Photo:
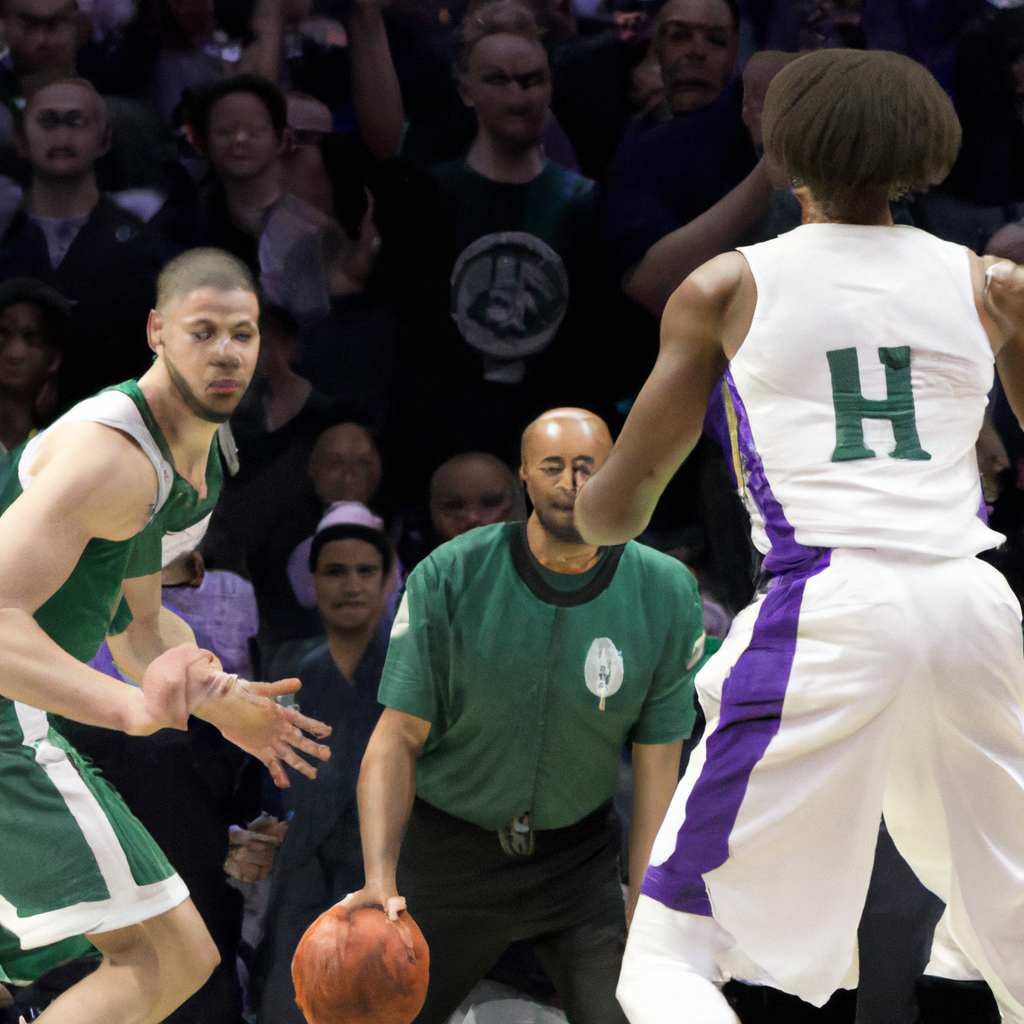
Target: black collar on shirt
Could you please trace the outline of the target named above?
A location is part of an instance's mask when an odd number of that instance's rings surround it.
[[[510,543],[512,561],[517,573],[536,598],[546,603],[561,607],[576,607],[587,603],[599,596],[611,583],[622,555],[625,545],[617,545],[609,548],[597,572],[587,583],[577,590],[562,591],[550,586],[538,569],[529,549],[525,524],[512,532]]]

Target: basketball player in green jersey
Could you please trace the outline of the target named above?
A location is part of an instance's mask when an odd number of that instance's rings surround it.
[[[282,762],[309,776],[316,774],[299,752],[326,759],[328,750],[304,736],[303,729],[323,738],[328,729],[269,699],[297,688],[297,680],[273,684],[247,683],[225,673],[213,655],[196,647],[190,628],[160,605],[161,542],[167,533],[200,532],[220,489],[220,469],[214,434],[237,405],[252,375],[258,352],[258,302],[245,265],[218,250],[195,250],[172,261],[161,275],[147,331],[155,363],[137,384],[131,381],[84,401],[14,454],[0,501],[0,763],[0,980],[29,981],[62,961],[96,947],[104,956],[99,968],[56,1000],[39,1018],[45,1024],[157,1024],[201,986],[217,962],[217,951],[183,884],[150,837],[97,772],[81,759],[68,739],[74,721],[146,735],[164,727],[185,728],[190,713],[216,725],[226,737],[266,763],[278,785],[288,785]],[[121,672],[142,684],[140,689],[110,679],[85,665],[107,634]]]

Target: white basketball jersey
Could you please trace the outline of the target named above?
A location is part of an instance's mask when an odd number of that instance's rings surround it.
[[[758,287],[756,308],[748,335],[731,364],[722,390],[746,497],[756,503],[772,552],[765,565],[776,572],[799,560],[801,549],[844,547],[891,549],[933,556],[969,557],[1002,541],[978,516],[982,500],[975,448],[994,374],[994,356],[974,303],[968,251],[911,227],[807,224],[770,241],[741,249]]]

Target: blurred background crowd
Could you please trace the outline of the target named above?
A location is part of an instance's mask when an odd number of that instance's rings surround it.
[[[683,278],[712,255],[795,228],[801,212],[790,190],[772,191],[761,156],[760,112],[771,77],[800,52],[821,47],[884,48],[921,61],[951,95],[964,128],[961,154],[947,182],[893,203],[894,219],[982,251],[1024,260],[1024,3],[1019,0],[385,0],[0,0],[0,444],[13,449],[78,400],[147,369],[146,323],[160,266],[187,247],[218,246],[245,260],[260,281],[262,346],[257,379],[220,437],[226,489],[198,550],[184,538],[165,552],[164,595],[229,669],[253,678],[301,677],[303,711],[334,725],[332,764],[281,798],[242,755],[198,721],[187,735],[141,740],[97,730],[79,747],[103,768],[182,874],[225,959],[210,984],[171,1019],[197,1022],[292,1021],[288,952],[312,917],[362,882],[354,787],[363,748],[380,712],[375,693],[402,578],[437,545],[479,525],[525,518],[518,445],[524,426],[550,406],[580,405],[601,415],[615,434],[655,360],[661,309]],[[723,637],[732,615],[752,597],[756,567],[745,514],[720,447],[705,437],[672,483],[642,540],[685,561],[700,583],[708,633]],[[1024,592],[1024,439],[996,384],[978,450],[988,517],[1008,543],[987,556]],[[551,994],[533,964],[512,958],[496,976],[543,1003]],[[17,997],[24,1013],[69,982],[74,966]]]

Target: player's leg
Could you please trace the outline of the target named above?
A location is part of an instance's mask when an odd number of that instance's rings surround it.
[[[98,969],[59,997],[38,1019],[45,1024],[158,1024],[203,985],[219,961],[219,954],[191,900],[187,901],[153,919],[113,931],[88,935],[89,939],[105,956]]]
[[[949,903],[946,921],[953,942],[979,970],[992,989],[1006,1021],[1024,1021],[1024,846],[1019,825],[1024,818],[1024,655],[1021,642],[1019,607],[1001,576],[983,562],[969,559],[924,568],[915,599],[932,638],[931,655],[920,674],[916,717],[909,720],[886,796],[886,818],[897,846],[925,884]]]
[[[856,933],[870,879],[891,741],[898,721],[901,683],[908,659],[904,591],[898,574],[882,560],[860,552],[836,551],[805,570],[774,579],[762,601],[738,617],[730,637],[697,679],[709,723],[708,737],[695,761],[696,779],[684,778],[655,845],[643,892],[685,917],[714,917],[742,953],[735,962],[723,953],[716,957],[717,973],[707,974],[703,962],[688,965],[713,982],[729,978],[769,985],[820,1005],[854,976]]]
[[[718,955],[732,947],[732,940],[713,919],[675,911],[642,894],[633,918],[617,990],[618,1000],[631,1024],[664,1024],[673,1008],[685,1009],[687,1018],[701,1024],[738,1024],[738,1019],[718,987],[724,980],[717,962]]]

